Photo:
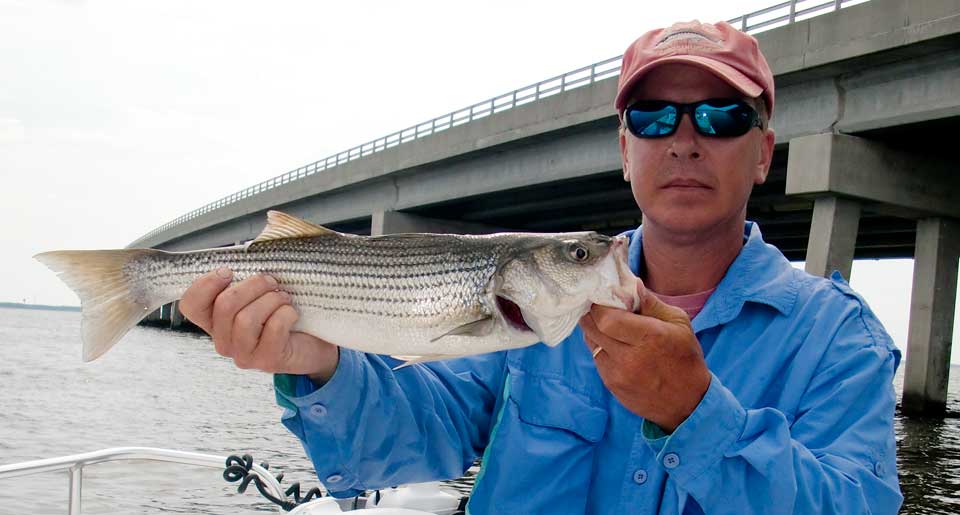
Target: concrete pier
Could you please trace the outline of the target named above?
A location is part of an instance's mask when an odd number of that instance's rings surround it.
[[[159,323],[162,319],[162,308],[158,308],[158,309],[152,312],[144,318],[144,322],[155,324]]]
[[[140,321],[139,325],[150,326],[160,326],[165,327],[167,324],[164,323],[162,306],[149,314],[143,319]]]
[[[860,215],[865,206],[874,211],[917,220],[913,285],[907,347],[906,373],[902,407],[905,412],[919,414],[939,414],[945,409],[946,401],[960,246],[960,206],[956,198],[960,182],[953,162],[920,152],[909,152],[859,137],[828,133],[798,138],[791,141],[788,158],[786,194],[815,199],[808,249],[806,268],[809,273],[826,276],[835,268],[848,278],[853,258]]]
[[[811,274],[827,277],[835,270],[839,270],[845,279],[850,280],[860,216],[860,204],[856,201],[834,196],[817,198],[813,212],[805,266],[806,271]]]
[[[960,252],[960,222],[941,218],[929,218],[918,221],[908,340],[908,344],[902,409],[905,413],[934,415],[945,411],[949,376],[950,359]]]
[[[169,305],[170,309],[170,327],[173,329],[178,329],[182,327],[184,323],[185,318],[179,309],[179,301],[175,301]]]

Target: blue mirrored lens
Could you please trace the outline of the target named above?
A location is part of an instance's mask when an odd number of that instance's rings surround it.
[[[698,105],[694,112],[694,119],[700,134],[725,137],[743,135],[751,129],[755,121],[755,112],[744,104],[740,103],[718,105],[704,104]]]
[[[644,108],[634,107],[627,111],[627,122],[631,131],[638,136],[655,137],[664,136],[670,134],[675,130],[678,120],[678,114],[677,110],[674,106],[660,104],[657,106],[649,106]]]
[[[753,126],[759,126],[759,115],[751,106],[740,100],[726,99],[716,99],[688,104],[679,104],[663,101],[641,101],[627,109],[625,122],[632,133],[640,138],[653,138],[667,136],[674,133],[684,113],[690,113],[696,131],[701,135],[719,137],[736,137],[746,134]]]

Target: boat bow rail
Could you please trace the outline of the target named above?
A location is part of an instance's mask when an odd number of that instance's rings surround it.
[[[136,460],[165,462],[219,469],[225,468],[226,457],[206,454],[158,448],[142,447],[117,447],[79,454],[31,461],[0,466],[0,480],[48,472],[69,471],[69,515],[79,515],[81,511],[81,496],[83,469],[87,466],[106,462]],[[273,495],[279,499],[287,499],[285,494],[276,478],[265,468],[254,463],[249,470],[259,477],[264,487]],[[278,507],[278,513],[284,512]]]

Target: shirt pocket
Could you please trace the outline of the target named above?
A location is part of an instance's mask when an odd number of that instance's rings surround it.
[[[573,514],[586,512],[585,498],[594,476],[596,443],[602,439],[607,427],[608,413],[594,400],[566,384],[560,379],[529,375],[511,370],[505,386],[505,401],[498,417],[470,503],[472,514],[523,513],[556,513]]]
[[[515,375],[511,374],[510,381],[509,399],[515,404],[520,422],[547,430],[560,430],[570,433],[587,442],[594,443],[599,442],[606,430],[608,412],[584,394],[574,390],[568,385],[557,379],[531,376],[522,373]],[[543,430],[537,434],[549,435]],[[556,439],[563,439],[558,433]]]

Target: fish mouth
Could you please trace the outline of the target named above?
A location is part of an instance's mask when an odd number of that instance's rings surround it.
[[[497,294],[496,298],[497,306],[504,318],[513,328],[522,331],[533,332],[533,330],[524,320],[521,308],[514,302]]]

